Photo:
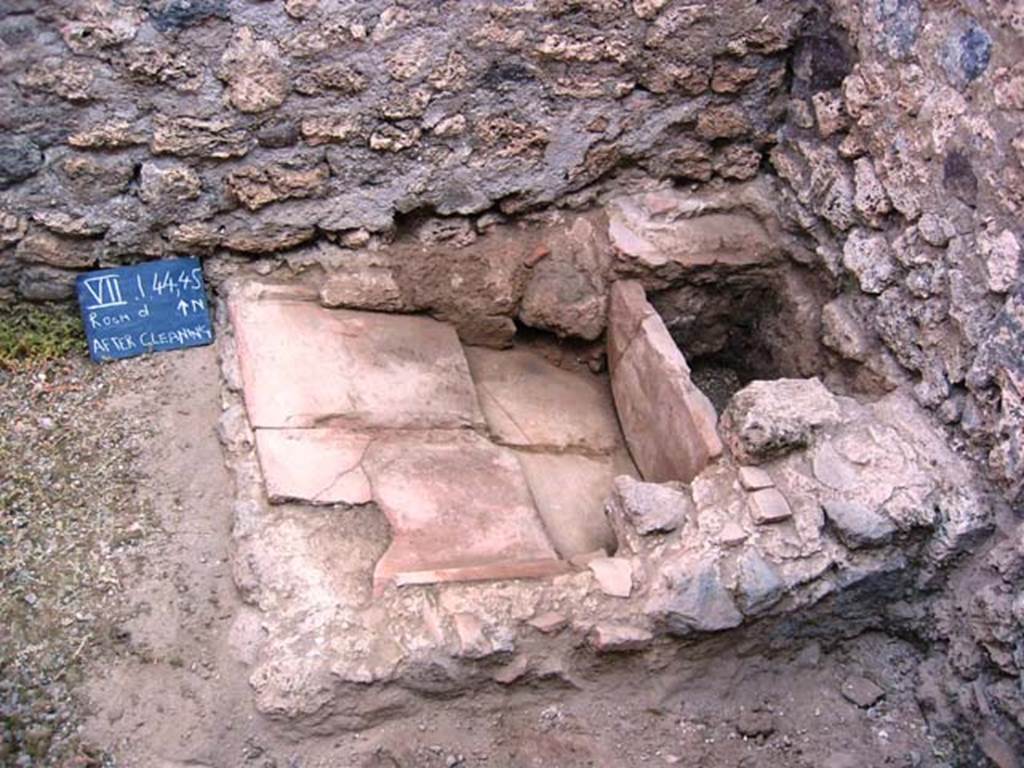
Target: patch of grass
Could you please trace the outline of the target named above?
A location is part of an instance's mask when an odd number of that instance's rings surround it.
[[[80,317],[73,307],[65,305],[41,305],[20,303],[16,304],[0,304],[0,369],[17,370],[28,368],[40,363],[65,357],[74,352],[85,350],[85,336]]]

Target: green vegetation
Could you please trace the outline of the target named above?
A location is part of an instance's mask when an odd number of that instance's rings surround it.
[[[85,349],[85,337],[80,318],[73,307],[65,305],[8,304],[0,303],[0,369],[14,370],[28,368],[39,363],[64,357],[76,351]]]

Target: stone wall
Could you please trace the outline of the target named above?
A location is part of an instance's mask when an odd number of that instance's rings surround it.
[[[278,254],[324,238],[359,248],[376,235],[391,237],[425,216],[512,215],[555,202],[583,205],[595,195],[594,185],[628,170],[634,175],[698,180],[754,176],[784,111],[787,55],[805,4],[740,0],[698,6],[654,0],[532,0],[524,2],[165,0],[11,1],[0,21],[2,53],[0,176],[2,291],[35,300],[67,297],[71,270],[103,263],[184,253]]]
[[[1018,579],[1024,557],[1019,519],[1024,483],[1024,295],[1020,274],[1024,213],[1024,66],[1024,9],[1019,3],[894,1],[836,2],[811,17],[794,52],[788,117],[770,157],[773,170],[784,182],[782,205],[790,232],[806,237],[808,261],[833,280],[834,297],[822,310],[822,341],[851,367],[872,369],[892,386],[911,390],[916,400],[953,428],[954,443],[972,453],[1003,485],[1015,513],[1000,518],[1001,535],[970,548],[976,552],[943,587],[942,596],[910,624],[936,649],[917,695],[934,726],[946,722],[967,743],[965,718],[987,754],[1000,766],[998,732],[1010,722],[1024,728],[1021,688],[1022,631]]]
[[[1016,497],[1024,484],[1024,301],[1019,275],[1024,201],[1024,132],[1020,131],[1024,101],[1024,9],[1011,2],[921,4],[915,0],[879,2],[834,2],[833,15],[813,14],[794,52],[788,118],[770,158],[774,171],[786,182],[783,203],[790,230],[808,235],[808,258],[833,278],[836,295],[823,311],[823,340],[842,358],[863,365],[880,341],[894,385],[909,384],[919,402],[959,429]]]

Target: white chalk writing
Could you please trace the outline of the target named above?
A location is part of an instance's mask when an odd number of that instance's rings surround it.
[[[122,297],[120,285],[117,275],[101,275],[84,280],[85,287],[94,303],[85,309],[91,310],[122,306],[127,303]]]

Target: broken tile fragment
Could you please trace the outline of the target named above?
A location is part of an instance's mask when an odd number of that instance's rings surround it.
[[[745,541],[748,537],[747,532],[739,525],[733,521],[729,521],[724,524],[717,537],[720,544],[730,547],[739,545]]]
[[[528,621],[528,624],[539,631],[545,634],[551,634],[559,631],[568,625],[568,620],[563,614],[548,611],[537,615]]]
[[[792,511],[788,502],[781,492],[774,488],[766,488],[752,492],[748,499],[748,505],[753,521],[758,524],[765,524],[777,522],[791,517]]]
[[[759,467],[741,466],[738,471],[739,480],[744,489],[753,491],[774,486],[774,482],[768,473]]]
[[[587,635],[587,641],[596,652],[623,652],[640,650],[648,646],[653,639],[653,635],[649,630],[626,624],[608,622],[595,625]]]
[[[297,500],[315,504],[365,504],[373,499],[368,479],[361,466],[364,453],[371,440],[369,435],[341,429],[323,428],[319,429],[259,429],[255,431],[257,451],[269,500],[273,503],[292,500]]]
[[[622,558],[596,558],[588,562],[588,567],[593,573],[598,586],[606,595],[623,598],[629,597],[632,591],[632,566],[629,560]]]
[[[464,658],[477,659],[485,658],[495,653],[512,651],[513,647],[510,642],[494,642],[487,632],[487,628],[484,623],[477,615],[466,612],[458,612],[453,617],[453,623],[458,642],[458,648],[457,655]]]

